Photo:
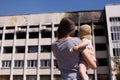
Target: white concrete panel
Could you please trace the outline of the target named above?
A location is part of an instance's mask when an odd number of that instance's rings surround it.
[[[13,75],[23,75],[24,72],[23,69],[18,68],[14,68],[13,71]]]
[[[110,4],[112,5],[107,5],[105,6],[107,14],[107,16],[116,17],[116,16],[120,16],[120,12],[119,8],[120,10],[120,5],[114,5]]]
[[[42,46],[43,45],[47,45],[51,44],[51,38],[41,38],[40,42]]]
[[[38,45],[38,39],[28,39],[28,46],[31,45]]]
[[[14,33],[14,30],[8,30],[10,29],[6,30],[5,29],[5,33]]]
[[[109,74],[109,67],[107,66],[103,67],[99,67],[98,65],[97,69],[97,73],[100,74]]]
[[[12,55],[11,57],[12,54],[10,53],[5,53],[7,54],[2,54],[2,60],[11,60],[12,58],[11,59]]]
[[[37,53],[28,53],[27,56],[27,60],[37,60]]]
[[[40,75],[50,75],[50,68],[46,69],[48,68],[41,68],[39,71]]]
[[[55,22],[57,25],[63,17],[69,15],[66,13],[45,13],[43,14],[36,14],[22,15],[8,16],[0,17],[0,26],[5,26],[3,25],[10,26],[15,26],[16,24],[21,26],[29,24],[30,25],[35,24],[33,25],[37,25],[41,23],[44,24],[48,24],[49,22],[49,24],[53,22]]]
[[[95,36],[95,43],[106,43],[106,37],[104,36]]]
[[[107,58],[108,56],[108,55],[107,51],[96,51],[96,58]]]
[[[54,74],[60,74],[60,71],[57,69],[52,70],[54,71]]]
[[[16,53],[18,54],[14,54],[14,60],[24,60],[24,57],[25,53]]]
[[[16,46],[24,46],[26,42],[25,39],[16,39]]]
[[[3,68],[5,69],[0,69],[0,75],[10,75],[10,68],[6,69],[8,68]]]
[[[13,40],[4,40],[3,42],[3,46],[13,46]]]
[[[41,53],[40,55],[40,59],[50,59],[51,57],[51,53]]]
[[[36,75],[37,69],[38,68],[27,68],[26,70],[26,74],[28,75],[32,74],[30,75]]]

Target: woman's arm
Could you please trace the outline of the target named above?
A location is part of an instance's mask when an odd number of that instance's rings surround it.
[[[81,54],[82,54],[82,56],[90,68],[94,69],[95,70],[97,68],[96,63],[89,53],[89,50],[88,49],[84,49]]]

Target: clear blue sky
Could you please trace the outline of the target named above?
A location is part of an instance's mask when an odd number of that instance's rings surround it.
[[[5,15],[10,15],[25,14],[36,14],[41,13],[56,12],[65,12],[78,11],[93,10],[103,10],[105,5],[108,4],[120,4],[120,0],[0,0],[0,16]]]

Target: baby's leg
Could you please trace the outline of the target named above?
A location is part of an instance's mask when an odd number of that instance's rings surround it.
[[[79,65],[79,72],[82,78],[82,80],[89,80],[87,73],[86,74],[87,70],[86,63],[83,61],[81,61]]]

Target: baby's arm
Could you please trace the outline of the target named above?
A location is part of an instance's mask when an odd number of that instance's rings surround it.
[[[83,41],[82,43],[78,45],[73,47],[70,51],[73,52],[78,51],[80,49],[84,48],[88,45],[88,41]]]

